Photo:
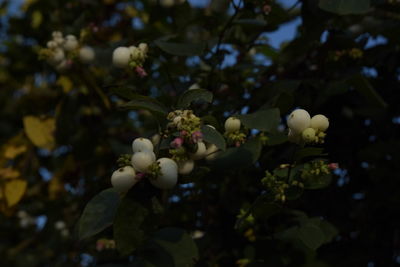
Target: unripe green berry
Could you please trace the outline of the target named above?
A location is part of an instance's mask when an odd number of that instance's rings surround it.
[[[308,128],[306,129],[302,132],[302,136],[304,140],[304,141],[308,142],[312,142],[315,141],[315,130],[312,128]]]

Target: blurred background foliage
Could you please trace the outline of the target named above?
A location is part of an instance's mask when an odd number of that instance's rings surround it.
[[[277,143],[264,148],[262,156],[252,167],[235,165],[184,181],[169,195],[163,195],[167,208],[158,225],[182,228],[194,238],[197,248],[192,246],[192,239],[175,228],[158,233],[159,237],[174,233],[184,236],[172,256],[150,254],[153,266],[186,266],[180,256],[196,254],[195,266],[400,266],[400,182],[399,178],[400,70],[400,2],[395,0],[336,0],[263,1],[193,0],[188,1],[46,0],[4,1],[0,3],[0,241],[0,261],[3,266],[140,266],[135,257],[122,256],[115,250],[110,229],[86,241],[78,241],[76,234],[77,222],[87,202],[102,190],[110,187],[110,174],[117,168],[116,160],[120,154],[130,152],[131,141],[137,136],[150,136],[158,131],[157,121],[149,112],[120,110],[119,106],[138,94],[150,96],[172,108],[181,93],[194,83],[214,93],[214,101],[211,107],[201,104],[195,105],[195,112],[220,129],[225,118],[232,114],[245,114],[262,108],[279,107],[284,128],[286,115],[295,107],[302,107],[314,114],[326,114],[331,124],[324,147],[332,162],[339,162],[332,185],[324,189],[305,193],[302,198],[285,203],[282,211],[276,214],[273,206],[263,207],[256,226],[237,232],[234,227],[239,210],[251,204],[262,190],[260,181],[265,172],[290,161],[293,145]],[[38,58],[38,50],[45,45],[55,30],[80,36],[96,50],[96,61],[89,65],[74,64],[71,70],[60,72]],[[150,47],[150,55],[144,66],[149,75],[144,79],[111,66],[111,52],[119,45],[134,45],[145,41]],[[308,222],[322,218],[332,223],[332,241],[327,243],[312,231]],[[279,233],[293,225],[293,221],[305,226],[297,229],[308,247]],[[135,191],[150,190],[144,184]]]

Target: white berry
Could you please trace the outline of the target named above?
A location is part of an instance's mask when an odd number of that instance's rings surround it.
[[[150,179],[150,182],[156,187],[162,189],[170,189],[174,187],[176,185],[178,176],[178,167],[176,163],[176,162],[169,158],[161,158],[157,160],[157,161],[160,167],[160,174],[154,179]]]
[[[304,140],[304,141],[309,142],[313,142],[315,139],[315,130],[312,128],[308,128],[306,129],[302,132],[302,136]]]
[[[234,132],[239,130],[241,125],[241,121],[238,119],[233,117],[229,117],[225,122],[225,131],[228,132]]]
[[[197,145],[197,149],[195,153],[193,154],[192,155],[192,159],[197,160],[204,158],[206,155],[206,150],[207,150],[205,145],[204,142],[198,142]]]
[[[79,51],[79,55],[80,59],[83,63],[89,63],[93,61],[95,57],[95,53],[93,48],[88,46],[84,46],[86,47],[82,47]]]
[[[308,112],[306,110],[302,109],[297,109],[292,112],[289,116],[287,122],[288,127],[295,133],[300,133],[305,130],[305,129],[310,127],[310,116]]]
[[[64,45],[64,49],[67,51],[71,51],[77,48],[79,44],[78,41],[74,35],[67,35],[65,39]]]
[[[135,180],[136,173],[134,169],[130,166],[125,166],[113,172],[111,179],[111,183],[114,188],[119,192],[127,192],[132,186],[136,184],[138,180],[136,178]]]
[[[197,89],[201,89],[199,85],[200,84],[195,83],[191,85],[188,89],[189,90]]]
[[[217,151],[219,150],[217,146],[214,144],[212,144],[208,146],[206,152],[206,157],[205,157],[207,161],[209,161],[213,160],[217,157],[218,153]]]
[[[145,43],[140,43],[138,47],[142,52],[142,53],[146,54],[148,51],[148,45]]]
[[[148,169],[151,164],[154,163],[156,158],[154,152],[150,151],[143,151],[145,152],[140,152],[134,153],[131,160],[132,164],[132,165],[136,171],[143,172],[143,173],[147,172]]]
[[[178,166],[178,170],[179,174],[186,175],[190,173],[191,173],[194,168],[194,161],[192,160],[186,160],[188,161],[180,162],[179,162]]]
[[[314,130],[319,130],[323,132],[328,129],[329,125],[329,121],[327,117],[323,115],[319,114],[314,116],[311,118],[311,128],[316,129]]]
[[[65,55],[63,50],[58,48],[54,50],[53,49],[53,53],[50,59],[48,60],[50,64],[55,65],[59,64],[65,59]]]
[[[114,66],[118,67],[119,68],[124,68],[128,66],[130,59],[130,57],[131,53],[129,48],[127,47],[119,47],[114,50],[112,59]]]
[[[153,152],[154,147],[152,141],[146,138],[139,137],[141,138],[136,138],[132,143],[132,149],[134,153],[138,152],[142,152],[147,151]]]

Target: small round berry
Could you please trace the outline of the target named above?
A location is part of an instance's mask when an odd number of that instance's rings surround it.
[[[52,41],[48,41],[47,44],[47,48],[52,49],[58,48],[56,47],[58,46],[57,43],[55,41],[51,40]]]
[[[156,187],[162,189],[170,189],[174,187],[176,185],[178,176],[178,167],[176,163],[176,162],[169,158],[161,158],[157,160],[157,161],[160,167],[160,174],[154,179],[150,179],[150,182]]]
[[[306,129],[302,132],[302,136],[304,140],[304,141],[308,142],[312,142],[315,141],[315,130],[312,128],[308,128]]]
[[[114,66],[115,66],[119,68],[124,68],[128,66],[130,59],[130,57],[131,53],[129,48],[127,47],[118,47],[113,51],[113,55],[112,59]]]
[[[197,149],[195,153],[191,155],[192,157],[192,159],[197,160],[204,158],[206,155],[206,150],[207,150],[205,145],[204,142],[198,142],[197,145]]]
[[[155,162],[156,157],[155,156],[154,152],[150,151],[146,151],[142,152],[138,152],[133,154],[131,161],[133,166],[135,170],[141,172],[146,173],[150,165]]]
[[[65,58],[65,55],[63,50],[58,48],[54,50],[51,58],[48,59],[49,63],[53,65],[57,65],[61,63]]]
[[[305,129],[310,127],[310,116],[308,112],[306,110],[302,109],[297,109],[292,112],[289,116],[287,122],[288,127],[295,133],[300,133],[305,130]]]
[[[154,134],[151,139],[153,146],[157,146],[160,142],[161,138],[160,134]]]
[[[194,168],[194,161],[192,160],[186,160],[188,161],[180,162],[178,164],[178,170],[179,174],[186,175],[190,173],[191,173]]]
[[[213,160],[217,157],[219,153],[217,151],[219,150],[217,146],[214,144],[212,144],[208,146],[206,152],[206,157],[205,157],[207,161],[209,161]]]
[[[141,53],[147,54],[148,50],[148,45],[145,43],[140,43],[138,46],[138,48],[143,52]]]
[[[138,180],[135,179],[136,173],[134,169],[130,166],[125,166],[113,172],[111,179],[111,183],[114,188],[119,192],[127,192],[132,186],[136,184]]]
[[[310,122],[311,128],[314,128],[315,130],[319,130],[323,132],[327,130],[329,126],[329,121],[327,117],[323,115],[319,114],[314,116],[311,118],[311,124]]]
[[[143,152],[148,151],[153,152],[154,147],[152,141],[146,138],[139,137],[141,138],[136,138],[132,143],[132,149],[134,153],[139,152]]]
[[[95,57],[95,53],[93,48],[88,46],[86,46],[81,48],[80,47],[79,54],[80,60],[84,63],[89,63],[93,61]]]
[[[65,37],[64,48],[67,51],[71,51],[77,48],[79,44],[78,41],[74,35],[68,35]]]
[[[229,117],[225,122],[225,131],[228,132],[234,132],[239,130],[241,125],[241,121],[238,119],[234,117]]]

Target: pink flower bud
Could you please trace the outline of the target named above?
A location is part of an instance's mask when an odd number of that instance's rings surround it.
[[[338,163],[330,163],[329,162],[328,167],[330,170],[335,170],[339,168],[339,167]]]
[[[184,137],[188,135],[188,132],[184,130],[183,129],[180,133],[181,137]]]
[[[182,146],[182,145],[184,141],[181,137],[178,137],[176,138],[172,141],[170,145],[172,146],[170,147],[179,148]]]
[[[105,245],[103,241],[104,240],[98,240],[96,243],[96,249],[97,251],[101,251],[105,249]]]
[[[193,143],[197,143],[201,141],[202,141],[203,135],[200,131],[197,131],[192,134],[192,139]]]
[[[136,73],[142,78],[148,75],[144,69],[145,68],[143,68],[139,66],[135,68]]]
[[[141,172],[138,172],[135,177],[135,179],[139,181],[143,179],[144,178],[146,174]]]

